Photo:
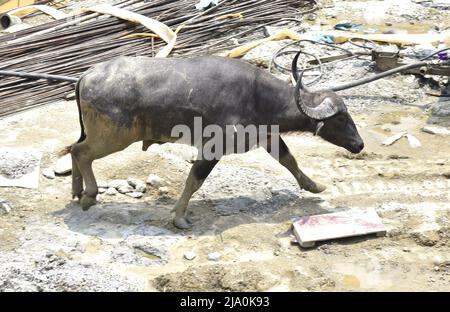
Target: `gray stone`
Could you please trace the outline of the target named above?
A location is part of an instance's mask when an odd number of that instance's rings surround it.
[[[0,214],[6,214],[10,213],[10,212],[12,208],[11,204],[7,201],[1,198],[0,199]]]
[[[213,261],[219,261],[221,257],[221,254],[218,252],[211,252],[213,253],[209,253],[208,256],[208,260]]]
[[[185,255],[183,255],[186,260],[191,260],[195,259],[197,255],[196,256],[195,252],[191,251],[188,251],[183,254]]]
[[[134,198],[140,198],[144,195],[143,194],[142,192],[130,192],[126,193],[126,195]]]
[[[127,179],[128,184],[134,188],[136,188],[137,185],[144,184],[144,182],[140,180],[135,178],[130,177],[128,178]]]
[[[110,187],[106,190],[105,194],[110,195],[112,196],[117,194],[118,193],[116,189],[112,187]]]
[[[317,15],[313,13],[311,13],[307,15],[306,18],[308,21],[315,21],[317,19]]]
[[[42,172],[43,176],[44,176],[49,179],[55,179],[55,171],[54,173],[53,169],[47,168],[45,170],[44,168]]]
[[[98,181],[97,184],[98,187],[101,188],[107,189],[108,187],[108,183],[104,181]]]
[[[150,174],[147,179],[146,182],[148,184],[149,184],[154,187],[159,187],[163,185],[164,185],[164,180],[160,177],[159,176],[154,174]]]
[[[98,193],[101,194],[105,193],[106,192],[106,188],[100,187],[98,189]]]
[[[0,152],[0,175],[8,179],[16,179],[21,177],[32,172],[39,164],[40,159],[36,157],[33,153],[26,151],[17,150],[9,149],[5,149]]]
[[[433,264],[436,266],[438,266],[442,264],[443,263],[444,263],[443,259],[442,257],[438,255],[439,256],[435,256],[433,259]]]
[[[426,126],[422,128],[422,131],[430,134],[441,135],[450,135],[450,130],[449,130],[445,128],[441,127]]]
[[[450,101],[441,101],[443,102],[439,102],[434,105],[431,111],[431,116],[428,122],[434,124],[439,124],[443,126],[450,127]]]
[[[443,101],[435,104],[432,109],[432,113],[434,116],[443,117],[450,117],[450,101]]]
[[[147,189],[146,185],[144,184],[146,183],[140,183],[135,186],[135,190],[138,192],[145,193]]]
[[[108,187],[111,188],[111,187],[117,189],[120,187],[130,186],[129,185],[127,181],[128,180],[117,179],[113,180],[108,183]]]
[[[54,171],[57,175],[61,175],[66,174],[71,172],[72,168],[72,163],[71,154],[67,154],[62,157],[58,159],[54,169]]]
[[[124,194],[131,192],[135,191],[134,190],[132,186],[131,188],[131,186],[127,184],[128,185],[122,185],[117,188],[118,192]]]
[[[169,191],[170,190],[166,187],[161,187],[158,189],[158,193],[161,195],[164,195],[168,193]]]

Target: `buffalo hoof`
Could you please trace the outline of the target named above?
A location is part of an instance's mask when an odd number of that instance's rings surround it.
[[[81,191],[77,193],[72,192],[72,199],[76,199],[81,200],[82,196],[82,191]]]
[[[175,217],[173,220],[173,222],[174,226],[180,229],[188,229],[192,227],[192,222],[189,218],[185,217]]]
[[[82,208],[84,211],[88,210],[91,206],[96,204],[96,201],[95,197],[91,197],[87,195],[82,195],[80,202],[80,204]]]
[[[326,186],[323,185],[319,183],[315,183],[314,185],[307,187],[304,189],[312,193],[320,193],[326,190]]]

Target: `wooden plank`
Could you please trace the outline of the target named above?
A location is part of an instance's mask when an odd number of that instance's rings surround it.
[[[302,247],[313,247],[317,241],[322,241],[332,239],[356,236],[370,234],[384,235],[386,232],[385,228],[375,210],[371,208],[366,209],[351,209],[344,211],[333,213],[301,217],[293,223],[294,229],[294,233],[299,243]]]

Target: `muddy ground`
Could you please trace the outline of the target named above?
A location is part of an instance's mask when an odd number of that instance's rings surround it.
[[[71,176],[59,176],[50,180],[40,174],[38,189],[0,188],[0,197],[12,203],[11,213],[0,215],[0,291],[23,290],[79,291],[83,290],[192,291],[218,290],[223,291],[319,291],[324,290],[429,291],[450,291],[450,137],[425,133],[420,129],[429,123],[433,107],[450,103],[424,93],[434,84],[414,76],[396,76],[342,92],[365,143],[364,153],[354,155],[308,134],[287,134],[284,138],[305,173],[329,187],[323,194],[313,194],[301,191],[290,173],[262,150],[225,157],[190,202],[189,210],[195,225],[191,230],[182,231],[173,226],[170,210],[180,194],[190,167],[190,148],[180,145],[154,146],[144,153],[139,143],[95,162],[94,168],[98,181],[133,178],[144,180],[152,173],[162,177],[169,192],[164,194],[151,187],[140,200],[124,195],[99,195],[99,203],[86,212],[70,197]],[[44,152],[40,171],[55,165],[59,148],[74,142],[80,135],[75,101],[62,101],[0,120],[1,147],[28,147]],[[324,242],[311,249],[303,249],[292,243],[292,220],[300,216],[367,207],[375,208],[387,228],[386,237],[369,236]],[[412,5],[405,11],[392,9],[393,23],[420,22],[409,15],[415,13],[428,18],[437,14],[432,9],[421,6],[410,12]],[[352,70],[333,72],[343,81],[373,72],[369,64],[364,62],[339,65]],[[381,146],[383,139],[404,130],[420,139],[422,147],[412,148],[404,137],[391,146]],[[335,14],[345,14],[345,7],[356,3],[335,1]],[[310,22],[312,27],[330,14],[332,7],[318,11],[318,20]],[[190,261],[184,258],[185,252],[194,252],[196,257]],[[219,259],[209,260],[208,255],[214,252],[220,253]],[[442,13],[437,18],[443,23],[449,19]],[[359,3],[354,11],[364,10]]]

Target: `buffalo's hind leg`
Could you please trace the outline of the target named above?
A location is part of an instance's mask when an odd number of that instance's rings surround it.
[[[71,151],[72,165],[72,198],[76,198],[81,199],[83,190],[83,178],[80,171],[79,167],[75,158]]]
[[[196,160],[193,165],[190,171],[187,179],[181,196],[175,205],[172,211],[175,211],[175,217],[173,221],[175,226],[181,229],[185,229],[190,228],[192,224],[186,217],[186,213],[188,204],[191,197],[201,186],[216,164],[217,164],[218,160]]]
[[[96,197],[98,193],[98,189],[94,174],[92,168],[92,163],[94,159],[99,158],[94,154],[92,149],[87,141],[83,141],[83,142],[75,144],[72,148],[72,156],[73,160],[78,166],[79,171],[83,178],[86,187],[80,198],[80,204],[83,210],[87,210],[88,208],[96,203]]]
[[[300,170],[294,157],[289,150],[283,139],[279,136],[279,159],[277,159],[281,164],[291,172],[296,179],[298,183],[301,188],[313,193],[318,193],[323,192],[326,188],[325,186],[319,183],[315,182]],[[269,153],[271,148],[270,144],[267,149]]]
[[[81,197],[80,204],[84,211],[96,203],[96,197],[98,193],[97,183],[93,172],[92,165],[93,161],[113,153],[124,149],[133,141],[129,138],[125,136],[121,136],[119,132],[110,129],[109,135],[105,136],[97,137],[94,131],[91,131],[92,135],[88,135],[85,141],[75,144],[72,148],[72,157],[77,165],[85,184],[85,189]]]

